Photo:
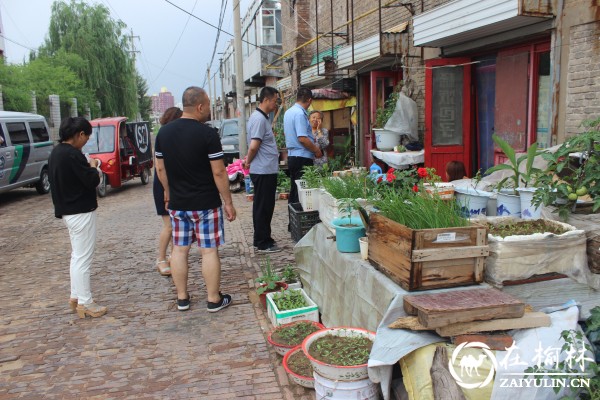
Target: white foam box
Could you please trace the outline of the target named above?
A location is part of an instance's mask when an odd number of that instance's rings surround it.
[[[279,292],[274,292],[268,293],[266,299],[268,316],[274,326],[278,326],[298,320],[306,320],[319,322],[319,316],[318,307],[302,288],[298,289],[289,289],[286,291],[293,290],[300,291],[309,306],[300,308],[282,311],[279,310],[273,300],[273,296]]]

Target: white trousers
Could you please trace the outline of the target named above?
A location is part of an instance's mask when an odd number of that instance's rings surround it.
[[[71,298],[78,298],[78,304],[88,304],[92,302],[90,278],[91,273],[90,270],[95,248],[96,232],[96,211],[87,213],[63,216],[63,220],[69,232],[72,250],[70,264]]]

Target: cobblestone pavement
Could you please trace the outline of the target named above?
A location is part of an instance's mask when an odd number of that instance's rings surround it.
[[[200,272],[198,251],[193,251],[191,256],[190,291],[193,303],[190,312],[176,311],[174,286],[170,278],[160,276],[155,267],[157,237],[161,223],[154,210],[151,185],[144,186],[137,180],[110,191],[107,197],[99,200],[98,217],[98,238],[92,277],[92,288],[95,300],[110,309],[105,317],[80,319],[68,309],[70,247],[67,230],[61,220],[54,218],[50,196],[40,196],[32,189],[20,189],[0,195],[0,399],[251,399],[314,399],[315,393],[289,382],[280,359],[265,339],[270,325],[253,289],[259,261],[252,247],[251,203],[247,202],[243,193],[233,195],[239,219],[225,224],[227,244],[220,249],[223,267],[222,290],[233,295],[233,306],[213,315],[205,310],[206,293]],[[275,265],[280,267],[293,260],[293,244],[287,231],[287,201],[278,200],[273,224],[274,236],[285,251],[271,255]]]

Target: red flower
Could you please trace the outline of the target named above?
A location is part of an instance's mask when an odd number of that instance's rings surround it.
[[[394,168],[389,168],[389,171],[388,169],[387,174],[393,174],[395,172]]]
[[[388,173],[386,178],[388,182],[392,183],[396,178],[397,177],[393,174]]]
[[[428,176],[428,172],[426,168],[418,168],[417,170],[417,174],[422,178],[426,178]]]
[[[418,186],[415,184],[412,189],[414,192],[418,192],[419,190]]]
[[[377,183],[381,183],[383,179],[383,177],[381,176],[377,179]]]

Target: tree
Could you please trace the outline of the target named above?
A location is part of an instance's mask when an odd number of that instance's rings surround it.
[[[152,121],[150,117],[151,109],[151,98],[147,95],[148,87],[146,80],[138,73],[136,73],[137,90],[139,111],[143,121],[149,121],[149,129],[152,130]]]
[[[97,100],[101,102],[103,116],[124,115],[134,119],[138,111],[136,75],[134,62],[128,51],[128,38],[122,34],[126,26],[122,21],[115,21],[110,16],[109,10],[104,5],[90,5],[80,1],[71,0],[70,4],[58,0],[53,3],[48,35],[43,46],[40,48],[39,57],[53,57],[61,51],[78,56],[82,62],[73,57],[62,58],[76,73],[94,93]]]
[[[23,66],[17,65],[8,65],[3,62],[0,62],[0,81],[2,85],[2,92],[4,107],[5,110],[26,112],[31,112],[31,97],[28,91],[23,90],[26,80],[23,74]]]

